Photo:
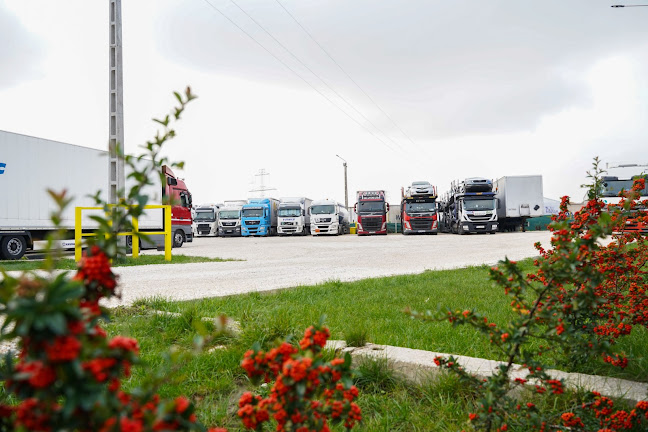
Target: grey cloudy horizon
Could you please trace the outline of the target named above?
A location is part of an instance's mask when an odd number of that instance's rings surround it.
[[[451,180],[462,177],[543,174],[546,196],[556,198],[567,193],[579,201],[584,193],[578,188],[595,155],[607,162],[645,162],[646,135],[648,51],[648,8],[612,9],[609,2],[585,0],[532,2],[459,0],[451,2],[329,1],[280,1],[397,124],[385,117],[295,23],[276,1],[208,0],[340,107],[335,107],[202,0],[178,3],[167,0],[124,3],[124,45],[126,144],[142,142],[154,131],[148,120],[169,105],[169,93],[190,83],[199,98],[178,127],[179,136],[168,154],[188,163],[183,174],[199,202],[246,198],[256,171],[262,167],[272,174],[266,182],[282,196],[307,195],[314,199],[330,195],[343,202],[339,153],[349,162],[350,198],[356,189],[387,189],[394,203],[401,187],[414,180],[429,180],[444,192]],[[0,36],[12,42],[0,48],[7,67],[0,70],[0,129],[96,147],[107,141],[107,3],[101,7],[71,0],[54,7],[37,0],[5,1],[0,10]],[[296,61],[237,7],[237,3],[339,94],[352,103],[352,108]],[[66,53],[67,74],[55,74],[55,53]],[[44,14],[62,14],[40,33],[34,23],[44,21]],[[67,118],[53,108],[66,100]],[[33,5],[45,6],[47,11],[34,12]],[[373,131],[383,142],[355,123]],[[32,9],[18,3],[32,3]]]

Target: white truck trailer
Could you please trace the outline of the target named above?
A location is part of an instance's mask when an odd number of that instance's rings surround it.
[[[47,236],[56,228],[51,220],[51,213],[58,209],[46,190],[50,189],[56,192],[67,191],[67,196],[74,199],[62,214],[61,227],[67,231],[65,239],[56,246],[67,249],[74,248],[75,206],[94,207],[95,203],[91,196],[100,191],[104,199],[108,197],[109,173],[108,152],[4,131],[0,131],[0,217],[0,259],[20,259],[26,251],[43,249],[47,243]],[[190,215],[191,198],[182,181],[175,178],[168,169],[167,180],[164,191],[182,199],[187,215],[181,214],[190,224],[177,225],[177,214],[172,215],[174,227],[183,240],[192,241]],[[162,210],[148,210],[139,221],[141,230],[161,230],[163,225]],[[153,184],[142,191],[150,197],[149,204],[160,204],[163,192],[159,176],[154,176]],[[82,223],[84,232],[91,231],[98,226],[89,216],[100,214],[99,211],[83,211]]]
[[[329,235],[349,234],[350,230],[350,216],[348,210],[341,204],[329,199],[325,199],[312,202],[310,207],[311,223],[311,234],[314,236],[322,234]]]
[[[545,212],[542,175],[526,175],[524,176],[505,176],[495,181],[494,186],[495,195],[498,200],[497,211],[500,231],[524,231],[527,218],[542,216]]]
[[[278,210],[278,222],[277,231],[278,235],[306,235],[310,232],[311,220],[309,211],[312,201],[311,199],[304,197],[296,197],[294,198],[280,198]]]

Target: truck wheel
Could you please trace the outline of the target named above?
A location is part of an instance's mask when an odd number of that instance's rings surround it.
[[[17,260],[23,257],[26,250],[26,242],[23,236],[4,236],[1,243],[0,256],[2,259],[13,260]]]
[[[173,241],[173,247],[180,248],[184,244],[185,240],[185,235],[183,231],[181,230],[177,230],[174,232]]]

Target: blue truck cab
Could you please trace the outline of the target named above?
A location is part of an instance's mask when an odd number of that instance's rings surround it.
[[[276,234],[277,230],[277,212],[279,201],[273,198],[259,198],[257,199],[249,199],[247,204],[243,204],[241,215],[241,236],[272,236]]]

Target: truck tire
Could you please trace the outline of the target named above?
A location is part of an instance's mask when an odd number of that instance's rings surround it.
[[[173,247],[175,248],[181,248],[185,241],[185,235],[183,231],[181,230],[177,230],[174,232],[173,239]]]
[[[0,243],[0,258],[8,260],[17,260],[23,257],[26,250],[26,242],[23,236],[15,235],[8,235],[2,237],[2,241]]]

